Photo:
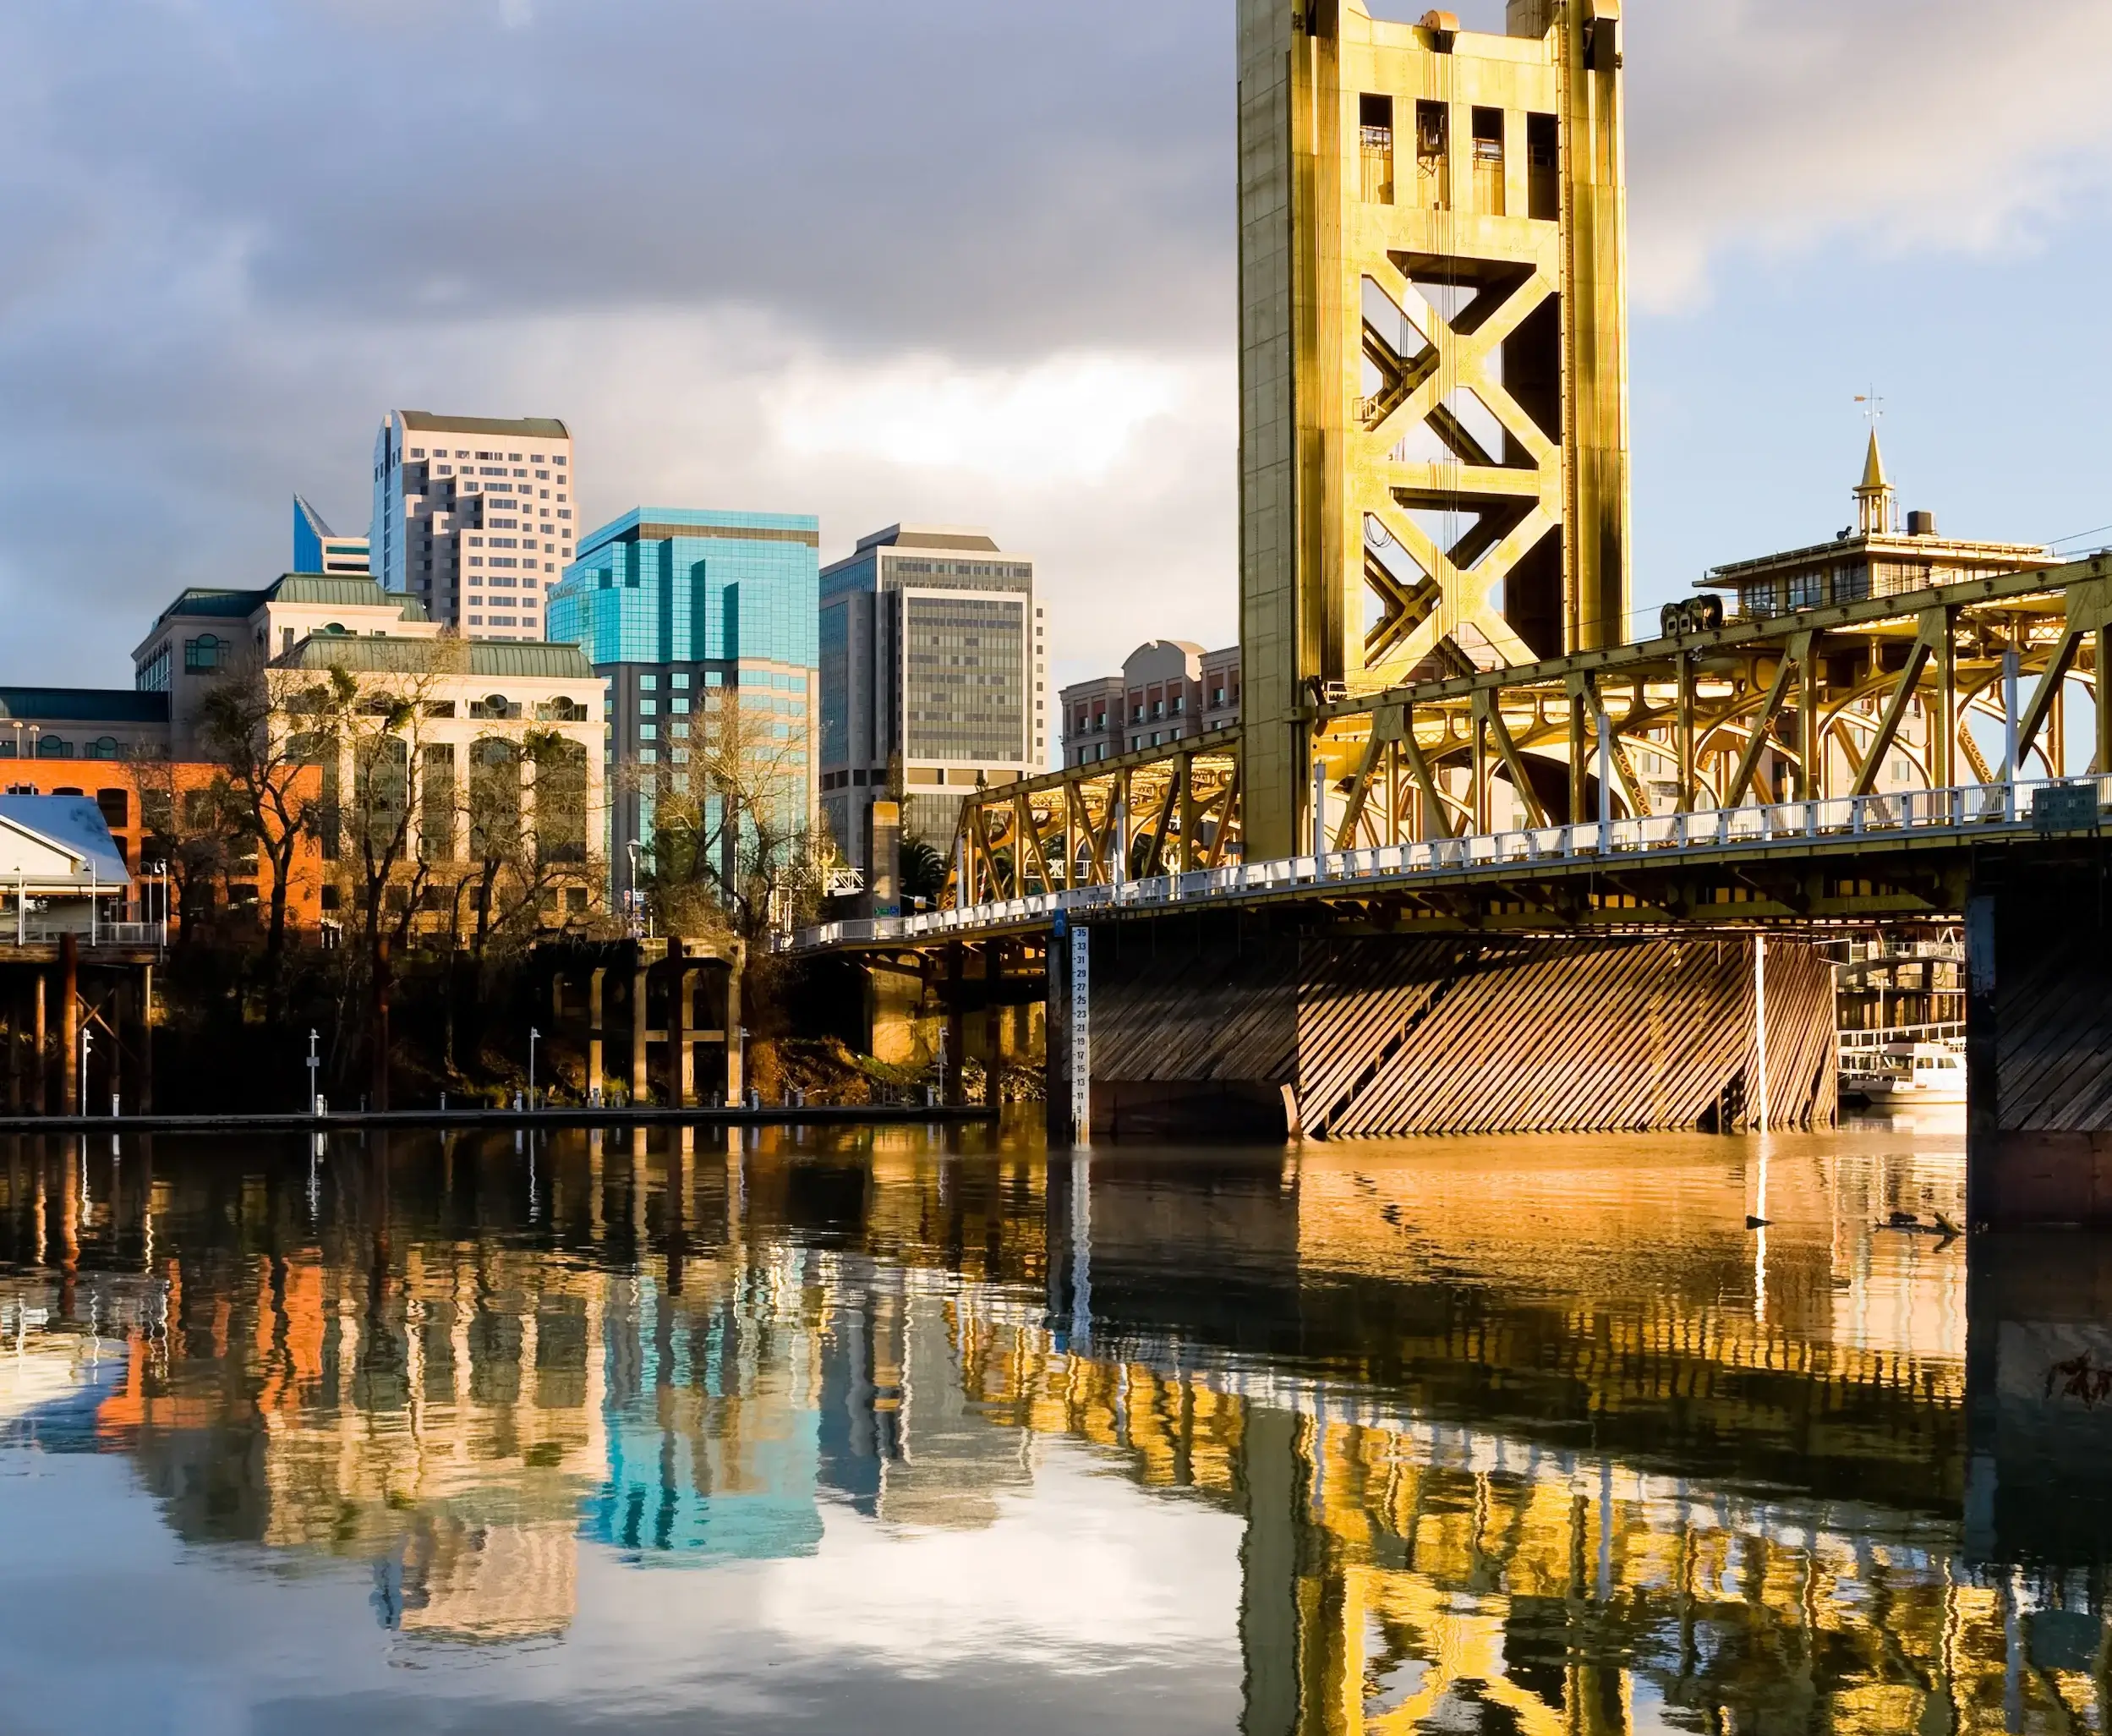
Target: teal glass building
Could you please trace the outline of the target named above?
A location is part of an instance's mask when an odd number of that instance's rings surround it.
[[[709,758],[715,732],[738,710],[744,736],[783,773],[772,782],[790,810],[778,814],[780,826],[811,833],[818,815],[819,520],[814,516],[641,507],[588,534],[548,602],[547,633],[552,642],[577,643],[608,683],[611,871],[619,895],[632,890],[634,851],[650,847],[656,798],[665,790],[712,799],[692,782]]]

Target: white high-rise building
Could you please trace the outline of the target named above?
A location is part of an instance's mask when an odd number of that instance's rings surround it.
[[[435,621],[470,638],[541,640],[545,637],[545,600],[574,557],[577,495],[572,435],[563,422],[549,419],[494,419],[400,410],[389,413],[378,434],[374,463],[374,505],[369,535],[373,574],[386,589],[416,598]]]

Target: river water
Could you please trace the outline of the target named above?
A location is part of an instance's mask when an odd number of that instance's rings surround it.
[[[1945,1127],[1857,1128],[1821,1138],[1434,1142],[1249,1151],[1124,1147],[1053,1158],[1026,1125],[961,1130],[224,1141],[0,1140],[0,1732],[21,1733],[649,1732],[1919,1732],[2106,1730],[2112,1668],[2101,1607],[2112,1500],[2112,1251],[2092,1238],[1963,1239],[1962,1140]]]

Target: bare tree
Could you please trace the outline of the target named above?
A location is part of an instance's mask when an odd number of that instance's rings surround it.
[[[207,690],[201,706],[200,727],[206,749],[222,772],[221,804],[227,825],[270,864],[270,898],[265,942],[267,978],[276,983],[287,939],[288,909],[303,841],[317,835],[322,816],[319,780],[315,776],[319,745],[313,732],[287,726],[304,698],[309,712],[328,709],[319,676],[310,671],[279,669],[254,661],[229,670]]]
[[[775,919],[818,910],[822,873],[812,831],[807,732],[728,688],[708,690],[702,731],[687,769],[665,764],[635,768],[632,775],[655,802],[647,890],[660,923],[678,932],[702,934],[730,928],[748,941],[760,940]]]
[[[135,780],[140,797],[143,835],[140,867],[157,861],[167,876],[180,945],[191,945],[211,926],[214,888],[226,885],[242,846],[231,815],[234,805],[225,780],[217,775],[205,783],[186,782],[167,759],[144,759],[136,763]]]

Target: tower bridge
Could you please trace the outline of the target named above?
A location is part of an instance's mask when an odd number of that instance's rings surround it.
[[[1718,568],[1643,642],[1626,642],[1631,605],[1622,21],[1620,0],[1510,0],[1502,35],[1468,32],[1441,9],[1413,25],[1371,19],[1360,0],[1239,0],[1242,721],[1237,728],[989,788],[964,801],[938,908],[903,916],[884,864],[856,916],[794,936],[796,950],[856,959],[881,1022],[942,1004],[949,1087],[994,1010],[1045,1003],[1054,1131],[1395,1133],[1825,1125],[1836,1113],[1828,934],[1904,922],[1964,925],[1971,981],[1977,1214],[2071,1219],[2112,1214],[2112,1090],[2097,1083],[2112,1037],[2104,998],[2100,822],[2112,793],[2112,705],[2097,703],[2112,647],[2112,553],[2061,562],[2039,547],[1943,539],[1929,513],[1901,514],[1873,432],[1849,528],[1832,541]]]

